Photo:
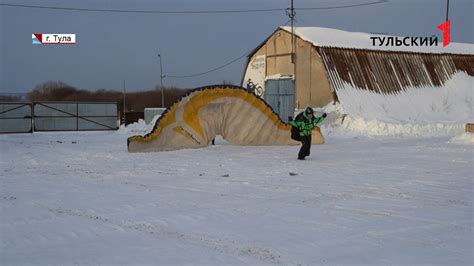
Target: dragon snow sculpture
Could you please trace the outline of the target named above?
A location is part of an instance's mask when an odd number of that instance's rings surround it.
[[[283,122],[268,104],[254,94],[241,87],[224,85],[198,88],[192,91],[168,108],[156,122],[152,131],[144,136],[134,136],[127,138],[128,152],[147,152],[176,150],[186,148],[197,148],[207,146],[217,135],[221,135],[226,141],[238,145],[294,145],[299,143],[290,138],[291,126]],[[312,144],[324,144],[324,139],[318,127],[313,130]]]

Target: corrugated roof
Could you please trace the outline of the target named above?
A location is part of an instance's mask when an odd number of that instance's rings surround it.
[[[430,87],[440,87],[456,73],[461,71],[466,73],[470,76],[474,76],[474,56],[470,55],[434,54],[427,54],[400,52],[390,52],[340,48],[318,47],[317,49],[328,72],[329,78],[333,86],[336,90],[345,88],[345,84],[350,84],[353,88],[364,89],[381,94],[396,94],[409,88]]]
[[[335,47],[359,49],[411,52],[421,53],[454,54],[467,54],[474,55],[474,44],[458,43],[451,42],[448,46],[442,48],[442,41],[440,37],[438,46],[384,46],[378,46],[379,42],[377,39],[375,47],[373,44],[373,40],[369,37],[397,37],[402,40],[405,37],[401,36],[377,35],[359,32],[350,32],[336,29],[316,27],[295,27],[295,34],[302,39],[312,43],[314,46],[321,47]],[[291,27],[279,27],[286,31],[291,32]],[[425,37],[423,36],[412,36],[415,37]]]

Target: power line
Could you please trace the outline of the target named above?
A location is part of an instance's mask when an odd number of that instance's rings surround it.
[[[204,72],[188,75],[166,75],[163,77],[172,78],[187,78],[199,76],[203,75],[216,71],[225,67],[232,64],[237,61],[248,55],[253,49],[251,49],[244,54],[234,59],[227,63],[209,70]]]
[[[288,9],[286,8],[255,9],[229,10],[180,10],[176,11],[168,10],[134,10],[112,9],[83,8],[67,7],[47,6],[31,5],[13,4],[5,3],[0,3],[0,6],[19,8],[41,9],[58,10],[72,11],[87,12],[94,12],[117,13],[131,13],[154,14],[214,14],[237,13],[254,13],[271,12],[284,11]],[[322,10],[339,9],[373,5],[388,2],[388,0],[378,0],[373,2],[349,5],[326,7],[307,7],[295,8],[295,10]]]
[[[255,48],[249,50],[242,55],[234,59],[229,62],[222,65],[209,70],[204,72],[194,74],[186,75],[164,75],[164,77],[173,78],[187,78],[199,76],[207,74],[221,69],[236,62],[246,56],[252,52]],[[284,25],[288,25],[288,23],[292,20],[288,20]]]
[[[23,8],[44,9],[63,10],[72,11],[95,12],[123,13],[137,13],[160,14],[205,14],[228,13],[247,13],[268,12],[272,12],[285,10],[284,8],[264,9],[258,9],[236,10],[183,10],[179,11],[163,10],[133,10],[111,9],[82,8],[68,7],[40,6],[34,5],[7,4],[0,3],[0,6],[14,7]]]
[[[390,0],[378,0],[378,1],[366,3],[356,4],[339,6],[329,7],[312,7],[294,8],[297,10],[327,10],[334,9],[349,8],[356,7],[367,6],[372,5],[385,3],[389,1]]]

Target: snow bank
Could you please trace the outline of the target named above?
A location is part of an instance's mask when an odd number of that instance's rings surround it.
[[[146,132],[149,125],[147,125],[143,119],[139,119],[139,121],[128,125],[121,125],[119,130],[118,131],[119,133],[124,134],[131,134],[135,135],[138,134],[142,134]],[[151,126],[150,130],[152,128]]]
[[[382,95],[367,90],[355,88],[348,84],[342,89],[337,92],[340,104],[332,104],[325,107],[320,110],[331,114],[332,119],[328,119],[325,128],[329,134],[381,136],[401,136],[418,137],[441,136],[453,136],[462,134],[466,123],[474,120],[474,115],[472,107],[472,98],[474,83],[474,79],[463,72],[457,72],[443,87],[429,88],[410,88],[406,91],[395,95]]]
[[[425,137],[450,136],[462,134],[464,130],[464,124],[444,124],[440,123],[430,124],[395,123],[384,122],[376,119],[368,120],[361,117],[355,117],[348,115],[340,122],[323,126],[324,131],[331,135],[344,135],[351,136],[355,135],[374,136],[385,136],[408,137]]]
[[[346,114],[340,104],[331,104],[321,108],[315,108],[316,112],[320,113],[327,112],[328,116],[321,126],[324,135],[328,135],[345,137],[362,136],[380,136],[403,137],[429,137],[454,136],[462,134],[465,129],[465,123],[444,123],[432,121],[425,123],[419,123],[412,121],[397,121],[392,119],[388,119],[382,116],[381,119],[363,117],[359,115]]]
[[[464,133],[452,138],[449,142],[451,143],[462,144],[474,144],[474,134],[465,132],[466,133]]]
[[[343,113],[364,118],[370,120],[374,119],[392,123],[407,123],[422,124],[445,123],[466,123],[470,121],[474,121],[474,114],[472,108],[472,97],[474,85],[474,78],[463,72],[459,72],[453,75],[452,79],[448,80],[443,87],[419,88],[410,88],[396,95],[383,95],[359,88],[355,88],[350,84],[346,83],[343,89],[338,89],[337,94],[342,106]]]
[[[126,126],[125,125],[121,125],[119,130],[117,131],[122,134],[135,135],[143,135],[148,133],[151,132],[156,122],[159,118],[162,115],[157,115],[155,116],[154,116],[151,122],[152,123],[147,124],[144,120],[141,119],[140,118],[138,122],[133,123]]]
[[[328,116],[321,126],[324,136],[328,135],[342,137],[373,136],[409,137],[436,137],[461,135],[464,131],[465,123],[444,123],[433,121],[425,123],[419,123],[412,121],[403,121],[391,119],[381,116],[380,119],[374,118],[369,118],[371,114],[362,113],[365,117],[360,115],[347,114],[341,105],[337,103],[335,104],[331,103],[324,107],[314,109],[317,116],[325,112]]]

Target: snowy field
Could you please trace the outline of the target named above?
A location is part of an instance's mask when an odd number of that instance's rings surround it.
[[[426,138],[404,137],[373,137],[326,135],[326,145],[313,146],[311,156],[305,161],[295,160],[299,146],[248,147],[227,145],[221,141],[218,145],[202,149],[155,153],[130,154],[125,150],[128,133],[117,132],[48,133],[1,135],[0,186],[0,261],[0,265],[141,264],[166,265],[201,264],[207,265],[276,264],[292,265],[371,264],[375,265],[412,264],[473,265],[473,145],[466,142],[466,135],[456,138],[443,136]]]

